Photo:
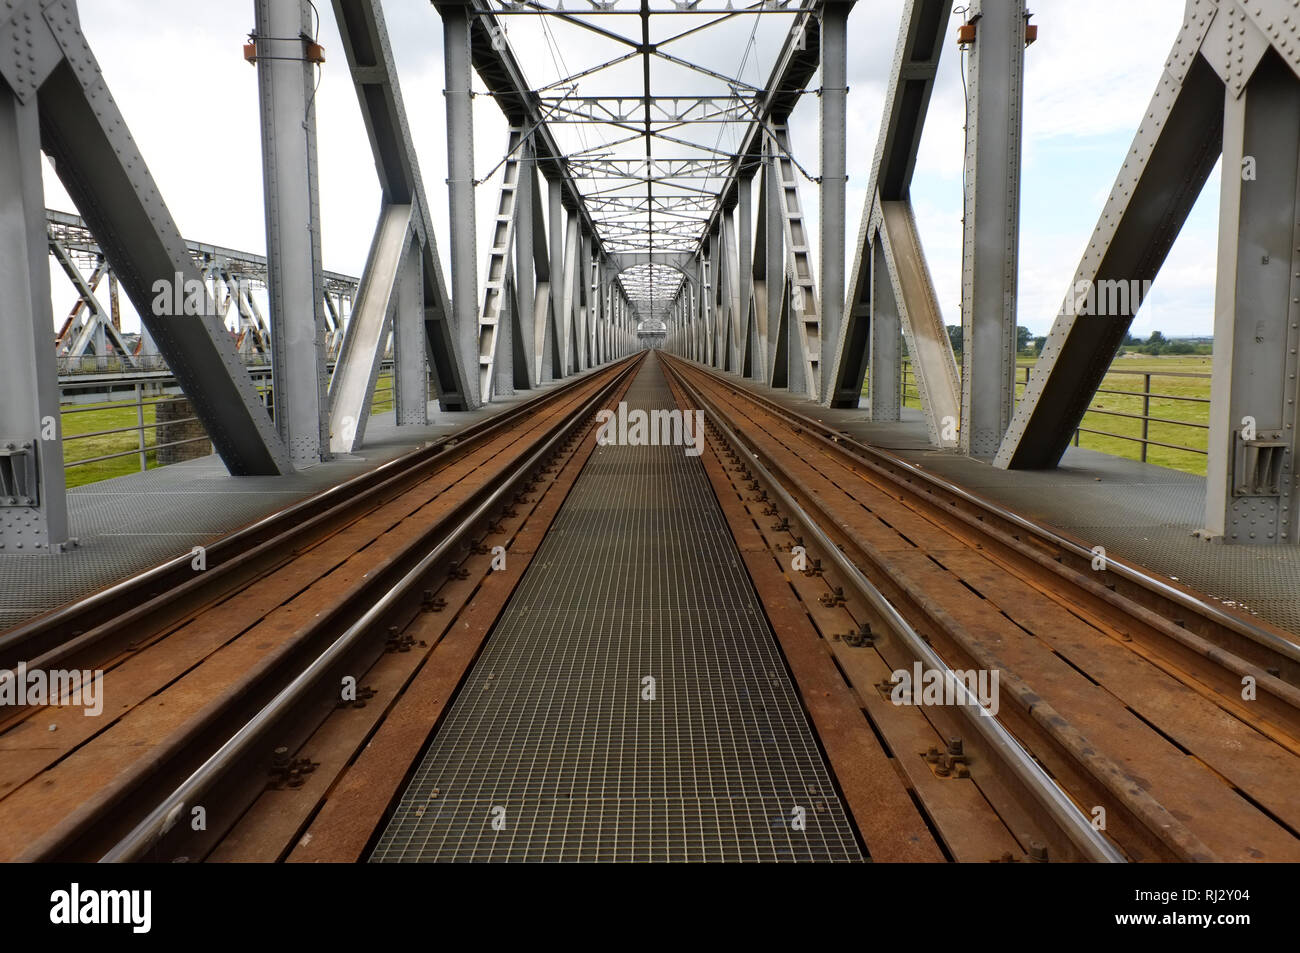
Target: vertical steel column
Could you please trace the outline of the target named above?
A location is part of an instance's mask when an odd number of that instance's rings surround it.
[[[502,300],[498,324],[495,335],[496,358],[492,366],[493,381],[491,390],[494,396],[508,397],[515,395],[514,378],[515,333],[517,326],[515,316],[517,301],[513,279],[507,267],[507,273],[503,280],[500,293]]]
[[[708,318],[708,292],[709,273],[707,249],[702,249],[701,254],[696,263],[698,279],[697,292],[692,298],[693,312],[692,319],[696,330],[694,337],[696,351],[695,360],[702,364],[708,364],[710,359],[708,345],[709,335]]]
[[[317,152],[314,105],[315,66],[306,55],[313,24],[310,5],[304,0],[256,0],[256,23],[268,256],[268,276],[272,346],[274,415],[277,428],[295,467],[308,467],[328,457],[329,426],[326,397],[326,349],[321,258]]]
[[[588,295],[588,336],[590,343],[590,366],[595,367],[601,364],[601,329],[602,301],[600,292],[599,265],[596,255],[596,243],[593,235],[589,233],[587,244],[589,252],[585,273]]]
[[[20,553],[61,548],[68,539],[59,393],[53,338],[54,334],[43,187],[40,124],[35,98],[23,105],[7,87],[0,85],[0,216],[0,333],[5,343],[0,348],[0,553]]]
[[[778,366],[778,357],[785,354],[788,361],[788,348],[783,346],[781,319],[785,296],[786,282],[783,216],[774,144],[769,135],[764,135],[764,164],[760,188],[760,200],[763,204],[765,271],[765,298],[767,322],[768,348],[766,359],[766,382],[772,387],[787,386],[787,367]]]
[[[571,376],[580,369],[580,356],[578,352],[578,333],[580,302],[579,297],[581,284],[580,249],[581,243],[580,238],[581,224],[577,214],[567,217],[565,228],[565,238],[562,273],[563,277],[561,297],[559,334],[560,348],[559,356],[564,377]]]
[[[1257,544],[1295,543],[1300,535],[1300,488],[1297,484],[1297,403],[1300,399],[1300,150],[1300,81],[1280,58],[1266,55],[1240,95],[1229,85],[1226,93],[1207,485],[1205,535],[1230,543]]]
[[[550,248],[550,260],[552,319],[547,331],[547,337],[553,345],[544,348],[545,380],[558,380],[565,377],[568,342],[563,335],[566,325],[563,314],[564,302],[569,299],[565,283],[566,228],[563,204],[563,184],[558,175],[548,180],[549,196],[549,210],[548,233]]]
[[[820,99],[821,146],[819,282],[821,312],[820,337],[820,401],[828,406],[834,393],[833,370],[842,326],[845,293],[846,193],[847,19],[853,4],[831,0],[823,8],[821,16],[821,41],[822,89]]]
[[[574,298],[573,320],[574,324],[574,336],[577,352],[574,371],[579,372],[588,369],[590,365],[590,303],[588,299],[590,291],[589,262],[590,237],[583,222],[575,215],[577,222],[577,252],[573,268]]]
[[[704,330],[703,325],[704,281],[705,268],[702,257],[696,264],[699,279],[689,301],[690,307],[689,319],[691,330],[692,360],[701,363],[705,363],[703,343]]]
[[[613,299],[615,342],[614,354],[617,359],[626,356],[627,348],[624,320],[623,299],[616,276],[611,279],[612,295]]]
[[[612,282],[612,273],[607,264],[601,266],[601,291],[603,330],[602,362],[609,362],[617,357],[618,345],[617,313],[616,306],[617,295]]]
[[[399,425],[426,425],[428,421],[428,367],[424,315],[423,249],[418,240],[411,240],[408,245],[399,275],[392,327],[395,369],[394,374],[395,421]]]
[[[753,189],[753,173],[738,179],[737,227],[739,254],[739,272],[741,315],[741,369],[743,373],[744,357],[747,350],[750,358],[750,380],[763,381],[763,367],[766,355],[761,353],[759,327],[755,310],[754,281]]]
[[[737,220],[740,212],[736,209],[722,213],[721,218],[724,252],[725,294],[727,319],[724,337],[726,349],[725,360],[725,369],[738,374],[741,370],[747,314],[741,294],[743,254],[739,248],[743,243],[737,235]]]
[[[448,170],[451,234],[452,310],[466,388],[476,387],[480,379],[479,366],[477,269],[472,96],[471,27],[468,6],[445,6],[439,8],[443,21],[446,113],[447,119]]]
[[[1012,418],[1014,395],[1023,76],[1026,21],[1025,0],[974,0],[970,16],[977,29],[970,54],[967,109],[966,180],[963,252],[963,350],[961,450],[976,457],[993,457]]]
[[[531,139],[526,139],[521,147],[516,197],[516,215],[514,260],[515,310],[516,318],[513,330],[520,334],[515,346],[516,361],[522,356],[524,367],[515,369],[514,384],[533,388],[539,380],[539,368],[535,367],[535,322],[536,278],[534,240],[534,205],[537,186],[535,152]]]

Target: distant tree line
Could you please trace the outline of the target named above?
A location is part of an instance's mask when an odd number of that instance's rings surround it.
[[[1131,334],[1127,334],[1124,341],[1125,349],[1149,355],[1179,355],[1208,354],[1212,353],[1212,346],[1208,343],[1201,343],[1186,339],[1168,339],[1158,330],[1154,332],[1144,341]]]
[[[1131,334],[1127,334],[1123,343],[1124,350],[1150,355],[1177,355],[1212,354],[1212,345],[1208,340],[1168,339],[1159,331],[1153,331],[1147,339],[1143,340]],[[1017,326],[1017,351],[1021,356],[1034,357],[1040,355],[1046,340],[1046,336],[1034,336],[1028,327]],[[963,350],[963,334],[961,325],[947,325],[946,329],[955,355],[961,357]]]
[[[1016,330],[1017,336],[1017,352],[1023,355],[1035,356],[1041,349],[1045,337],[1034,337],[1030,329],[1019,325]],[[954,353],[959,356],[963,353],[963,338],[962,327],[958,325],[948,325],[946,328]]]

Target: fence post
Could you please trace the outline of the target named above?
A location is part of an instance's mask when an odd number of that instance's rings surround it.
[[[1142,436],[1141,453],[1140,458],[1143,463],[1147,462],[1149,429],[1151,373],[1144,373]]]
[[[143,396],[143,382],[137,382],[135,386],[137,411],[138,438],[140,472],[145,472],[147,468],[147,460],[144,413]]]

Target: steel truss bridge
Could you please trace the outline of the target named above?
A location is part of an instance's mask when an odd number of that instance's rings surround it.
[[[351,77],[382,192],[361,277],[323,270],[315,105],[325,58],[314,0],[257,0],[244,56],[257,67],[267,243],[265,257],[182,238],[92,54],[73,0],[2,0],[0,16],[0,861],[1300,861],[1300,569],[1296,407],[1300,391],[1300,0],[1191,0],[1145,114],[1022,395],[1014,381],[1025,60],[1038,28],[1023,0],[895,0],[899,32],[874,156],[846,152],[853,0],[436,0],[421,12],[442,29],[447,152],[446,188],[423,179],[380,0],[330,0]],[[1068,445],[1215,164],[1222,162],[1208,479]],[[67,440],[138,433],[138,447],[80,462],[139,456],[141,472],[67,490],[56,361],[65,354],[137,356],[119,324],[121,293],[183,393],[113,408],[137,424],[69,428]],[[944,325],[911,198],[918,151],[942,57],[962,56],[966,104],[961,367]],[[79,214],[46,211],[44,153]],[[215,452],[148,470],[148,454],[210,440]],[[748,31],[740,68],[722,73],[710,54]],[[847,228],[847,176],[868,183],[856,233]],[[50,280],[62,273],[77,292],[73,310],[55,313]],[[904,341],[922,410],[900,406]],[[270,354],[272,399],[263,405],[249,365]],[[394,411],[371,414],[374,399],[392,367]],[[476,136],[495,107],[505,141]],[[434,233],[448,211],[448,274]]]
[[[0,429],[0,538],[56,549],[68,538],[51,327],[61,355],[116,351],[131,358],[114,319],[119,284],[141,317],[145,337],[174,371],[231,475],[283,474],[364,446],[368,401],[390,339],[395,354],[397,423],[424,424],[431,396],[446,410],[467,409],[607,363],[647,344],[836,407],[857,407],[866,381],[865,415],[874,422],[899,420],[900,343],[906,341],[932,443],[1012,469],[1056,466],[1141,304],[1127,299],[1104,314],[1076,313],[1076,289],[1153,280],[1214,165],[1259,168],[1259,175],[1223,176],[1205,532],[1211,539],[1294,542],[1300,522],[1295,455],[1300,306],[1300,42],[1293,0],[1191,0],[1155,92],[1075,275],[1022,399],[1015,401],[1014,368],[1024,62],[1036,30],[1025,0],[974,0],[958,17],[944,0],[904,1],[879,139],[870,165],[845,156],[849,0],[731,2],[434,0],[443,31],[449,178],[446,189],[426,190],[379,1],[332,0],[383,193],[374,240],[359,283],[321,268],[314,92],[323,57],[306,0],[257,0],[246,56],[258,69],[268,245],[265,258],[183,241],[98,66],[72,0],[9,0],[0,16],[1,140],[0,291],[5,302]],[[945,53],[967,59],[967,113],[960,369],[943,323],[908,196],[938,64]],[[763,80],[724,73],[683,52],[724,25],[779,22],[785,36]],[[510,35],[559,24],[600,41],[612,55],[539,86],[527,77]],[[473,135],[474,74],[509,123],[507,142],[485,145]],[[819,113],[817,175],[804,166],[812,144],[792,144],[788,118],[801,97],[816,94]],[[274,420],[266,413],[240,361],[240,350],[270,353],[275,367]],[[200,282],[208,301],[197,317],[155,300],[156,281]],[[40,154],[47,154],[81,217],[45,212]],[[79,300],[65,320],[51,313],[47,250],[75,285]],[[476,248],[476,192],[500,173],[489,247]],[[447,203],[453,222],[447,277],[436,246],[429,203]],[[870,181],[856,234],[847,230],[845,183],[850,172]],[[248,280],[267,289],[269,316],[247,294]],[[809,199],[819,205],[815,230],[804,217]],[[108,274],[110,308],[96,297]],[[852,267],[836,252],[851,241]],[[225,329],[233,307],[239,333]]]

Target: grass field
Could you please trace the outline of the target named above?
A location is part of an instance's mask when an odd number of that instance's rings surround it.
[[[1147,439],[1165,444],[1205,451],[1208,441],[1207,430],[1181,424],[1207,424],[1209,417],[1210,377],[1188,377],[1179,375],[1210,373],[1212,357],[1199,355],[1159,356],[1135,355],[1117,357],[1081,425],[1084,430],[1105,431],[1108,435],[1081,433],[1078,444],[1082,447],[1133,459],[1141,459],[1141,445],[1130,438],[1142,436],[1142,420],[1114,414],[1129,414],[1139,417],[1144,414],[1144,398],[1140,395],[1146,388],[1146,374],[1150,374],[1149,390],[1160,397],[1150,397],[1148,416],[1176,423],[1149,422]],[[1203,475],[1206,471],[1206,457],[1200,453],[1149,445],[1146,460],[1153,464]],[[909,376],[904,405],[920,409],[920,405],[913,382]],[[1033,360],[1018,362],[1017,381],[1024,382],[1026,368],[1032,366]],[[1017,383],[1017,398],[1024,392],[1023,383]]]
[[[133,401],[126,403],[118,402],[90,405],[64,405],[62,416],[66,480],[69,488],[100,481],[141,470],[138,451],[140,437],[138,427],[138,408]],[[378,380],[371,413],[382,412],[393,408],[392,373],[383,373]],[[144,419],[146,448],[156,444],[156,409],[151,403],[155,398],[145,396]],[[124,452],[128,455],[85,465],[71,465],[78,461]],[[155,452],[146,451],[148,467],[152,468],[157,465]],[[103,433],[121,428],[132,428],[122,433]]]
[[[1170,445],[1205,450],[1208,431],[1179,423],[1207,424],[1209,413],[1210,379],[1177,375],[1210,373],[1210,356],[1156,356],[1136,355],[1117,358],[1102,385],[1101,391],[1124,391],[1130,394],[1097,393],[1081,426],[1087,430],[1106,431],[1109,435],[1081,433],[1079,446],[1133,459],[1140,459],[1142,445],[1123,437],[1141,437],[1142,420],[1112,414],[1143,415],[1144,399],[1140,395],[1150,373],[1150,392],[1163,396],[1150,398],[1149,416],[1180,423],[1150,422],[1147,439]],[[127,456],[66,469],[68,487],[92,483],[140,470],[138,450],[137,409],[133,402],[95,405],[93,410],[81,412],[82,405],[65,405],[63,416],[64,452],[68,463],[128,451]],[[1158,465],[1204,475],[1207,461],[1203,454],[1150,445],[1146,460]],[[377,383],[371,412],[379,413],[393,408],[392,373],[383,373]],[[155,444],[155,408],[146,401],[144,412],[146,448]],[[914,384],[908,377],[904,405],[920,409]],[[1034,362],[1021,360],[1018,366],[1018,381],[1024,381],[1025,369]],[[149,468],[156,466],[155,453],[146,451]],[[125,432],[104,435],[102,431],[132,428]],[[99,434],[70,440],[81,434]],[[1203,402],[1170,398],[1196,398]],[[1017,395],[1023,392],[1023,384],[1017,386]]]

